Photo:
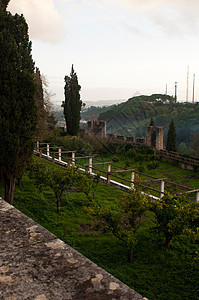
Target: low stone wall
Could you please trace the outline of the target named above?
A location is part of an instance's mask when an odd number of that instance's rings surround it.
[[[22,300],[26,299],[31,300],[71,299],[78,300],[114,300],[119,299],[123,300],[140,299],[146,299],[99,267],[59,239],[51,233],[0,198],[0,299],[9,300]]]

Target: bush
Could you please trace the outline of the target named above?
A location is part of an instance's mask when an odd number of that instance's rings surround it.
[[[148,164],[147,165],[148,170],[153,170],[159,167],[159,163],[156,161],[152,161]]]
[[[111,157],[111,160],[114,162],[118,162],[119,160],[119,158],[118,157],[114,155],[114,156]]]

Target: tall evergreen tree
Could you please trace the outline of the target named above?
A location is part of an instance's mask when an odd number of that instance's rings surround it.
[[[0,0],[0,6],[3,10],[7,10],[6,9],[10,0]]]
[[[42,141],[45,134],[47,130],[46,121],[46,113],[44,103],[44,94],[41,76],[40,71],[37,67],[34,75],[34,79],[36,86],[36,92],[35,96],[37,109],[37,119],[36,136],[38,140]]]
[[[154,122],[153,118],[151,118],[150,123],[149,127],[150,126],[154,126]]]
[[[173,118],[170,123],[167,137],[166,150],[171,151],[172,151],[176,152],[177,151],[176,140],[176,131],[175,126]]]
[[[77,135],[79,130],[80,114],[81,109],[82,105],[82,101],[80,99],[80,93],[81,87],[78,83],[78,79],[76,73],[74,72],[73,65],[72,66],[70,76],[65,76],[65,101],[62,102],[62,106],[64,109],[64,115],[66,122],[67,129],[67,133],[70,135]]]
[[[14,193],[16,178],[21,177],[32,155],[35,135],[36,121],[35,89],[34,78],[34,64],[31,55],[31,43],[28,34],[28,27],[24,17],[17,14],[14,16],[7,12],[6,8],[9,1],[0,1],[1,5],[6,9],[0,9],[0,96],[0,176],[4,184],[5,192],[5,198],[9,203],[13,204]]]

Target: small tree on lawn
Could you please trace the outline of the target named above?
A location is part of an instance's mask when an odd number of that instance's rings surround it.
[[[78,79],[76,73],[74,72],[73,65],[72,66],[70,76],[65,76],[65,101],[62,102],[62,106],[64,109],[64,116],[66,121],[67,131],[68,134],[74,136],[74,135],[78,135],[79,129],[79,124],[81,117],[80,118],[80,113],[82,105],[82,101],[80,99],[80,93],[81,87],[78,83]]]
[[[191,204],[187,202],[185,198],[181,197],[181,198],[176,195],[166,194],[159,202],[158,200],[150,199],[149,209],[155,213],[155,217],[157,221],[157,225],[156,228],[158,232],[163,234],[165,238],[164,245],[165,247],[169,247],[172,239],[176,236],[183,233],[184,230],[190,226],[191,222]]]
[[[171,151],[177,152],[175,151],[177,151],[176,140],[176,131],[175,126],[173,118],[170,123],[168,132],[166,146],[166,150]]]
[[[127,250],[128,261],[132,263],[132,254],[135,246],[137,242],[137,232],[141,225],[144,217],[144,214],[147,209],[147,205],[148,201],[146,197],[137,189],[136,191],[132,191],[132,193],[123,195],[119,202],[119,208],[109,207],[103,207],[94,201],[90,207],[85,208],[88,214],[93,220],[93,225],[96,226],[104,232],[111,234],[123,242]]]
[[[100,180],[100,176],[98,175],[97,175],[93,177],[89,174],[88,173],[83,175],[84,174],[79,173],[79,174],[76,178],[76,185],[79,190],[85,194],[89,202],[89,206],[91,204],[95,197],[95,194]]]
[[[53,191],[55,195],[57,203],[57,213],[60,213],[60,206],[63,195],[63,194],[73,186],[76,179],[77,173],[77,169],[71,167],[66,169],[48,169],[44,164],[40,163],[34,163],[31,168],[30,173],[30,178],[34,178],[37,184],[41,186],[41,187],[50,186]]]
[[[186,211],[188,222],[188,226],[184,228],[183,233],[189,236],[190,237],[192,242],[196,244],[199,244],[199,202],[195,203],[190,204]],[[199,251],[198,254],[199,256]]]

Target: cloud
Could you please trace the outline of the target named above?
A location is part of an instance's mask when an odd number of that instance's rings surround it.
[[[139,19],[145,18],[151,26],[152,25],[169,36],[175,36],[194,35],[198,32],[199,28],[198,9],[199,11],[199,1],[197,0],[141,0],[103,0],[106,4],[108,2],[113,5],[117,4],[119,6],[127,9],[127,14],[133,14],[133,17]],[[140,27],[143,25],[140,23]]]
[[[58,12],[55,7],[53,0],[41,0],[43,1],[35,0],[22,0],[14,1],[16,0],[11,0],[8,9],[12,13],[23,14],[27,21],[29,28],[30,38],[46,42],[57,43],[64,39],[66,33],[64,27],[62,20]]]

